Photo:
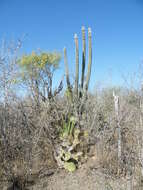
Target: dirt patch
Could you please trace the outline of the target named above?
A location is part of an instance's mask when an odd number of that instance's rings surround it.
[[[100,165],[95,157],[92,157],[76,171],[72,173],[66,172],[67,171],[61,169],[57,169],[54,173],[50,170],[45,170],[45,174],[44,172],[42,176],[37,177],[34,184],[30,184],[26,186],[24,190],[76,190],[126,190],[130,188],[131,182],[132,182],[133,189],[137,190],[142,190],[142,187],[139,187],[139,184],[135,180],[133,176],[132,181],[130,181],[127,177],[123,177],[117,178],[109,176]],[[7,190],[7,188],[10,184],[3,183],[0,187],[1,190]],[[16,189],[19,190],[21,189]]]
[[[64,170],[57,170],[54,174],[50,176],[46,175],[40,179],[37,179],[36,183],[32,186],[27,187],[28,190],[76,190],[123,190],[127,189],[129,184],[126,178],[114,179],[104,174],[103,173],[102,169],[96,165],[96,167],[94,167],[94,159],[92,158],[80,168],[76,171],[73,173],[69,173]],[[5,190],[5,188],[1,189]]]

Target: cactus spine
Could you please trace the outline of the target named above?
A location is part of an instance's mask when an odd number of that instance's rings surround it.
[[[85,66],[86,58],[86,47],[85,34],[85,29],[83,25],[82,30],[82,69],[81,82],[81,89],[83,89],[84,81]]]
[[[78,98],[78,92],[79,78],[79,54],[78,39],[77,34],[74,35],[75,44],[75,48],[76,62],[76,68],[75,75],[76,73],[75,78],[75,93]]]
[[[86,93],[88,90],[89,84],[91,73],[92,59],[92,38],[91,40],[92,37],[91,32],[91,28],[88,28],[88,69],[86,78],[85,89]]]

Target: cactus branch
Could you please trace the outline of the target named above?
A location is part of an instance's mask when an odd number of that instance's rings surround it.
[[[69,73],[68,64],[67,55],[67,51],[65,47],[64,50],[64,56],[65,70],[66,78],[67,86],[70,87]]]
[[[88,28],[88,69],[86,79],[85,90],[87,93],[89,85],[89,84],[91,73],[92,59],[92,43],[91,39],[92,37],[91,32],[91,28]]]
[[[72,97],[72,93],[70,81],[69,76],[69,71],[68,66],[67,53],[66,48],[64,48],[64,58],[65,70],[66,78],[67,88],[70,95],[70,97]]]
[[[86,47],[85,34],[85,29],[83,25],[82,30],[82,68],[81,81],[81,87],[83,90],[84,80],[85,66],[86,58]]]
[[[75,80],[75,91],[77,98],[78,96],[78,87],[79,83],[78,85],[79,81],[79,53],[78,40],[77,34],[76,33],[74,37],[75,41],[75,48],[76,62],[76,71],[75,75],[76,73]]]

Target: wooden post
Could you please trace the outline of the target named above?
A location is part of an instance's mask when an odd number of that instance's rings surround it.
[[[119,96],[115,95],[115,92],[113,91],[114,102],[115,114],[116,121],[118,133],[118,164],[120,164],[121,160],[121,152],[122,154],[121,145],[121,128],[119,118],[119,106],[120,108],[119,100]]]

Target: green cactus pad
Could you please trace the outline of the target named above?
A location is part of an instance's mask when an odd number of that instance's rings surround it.
[[[64,163],[64,167],[67,171],[72,172],[74,172],[76,169],[76,167],[74,163],[72,162],[66,162]]]

